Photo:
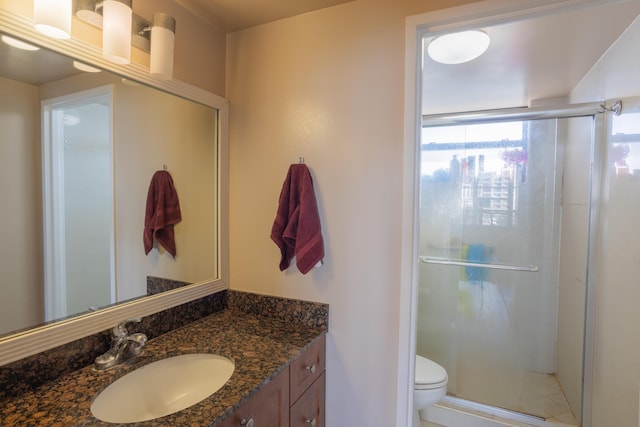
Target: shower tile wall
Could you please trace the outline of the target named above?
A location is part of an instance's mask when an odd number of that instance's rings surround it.
[[[640,287],[638,283],[640,272],[640,230],[638,223],[640,216],[640,182],[634,179],[621,181],[613,184],[617,189],[605,187],[603,195],[600,258],[595,329],[595,349],[592,418],[592,426],[637,426],[639,421],[640,341],[640,311],[637,306],[640,299]],[[640,48],[640,17],[636,17],[634,21],[574,89],[569,99],[573,103],[623,98],[623,114],[632,106],[627,97],[640,97]],[[616,197],[609,199],[607,195],[615,190],[619,193]],[[632,166],[631,173],[639,166]]]

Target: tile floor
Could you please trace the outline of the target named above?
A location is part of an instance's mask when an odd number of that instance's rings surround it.
[[[556,422],[564,425],[577,426],[578,424],[564,395],[562,389],[555,376],[525,371],[515,372],[511,375],[498,375],[485,368],[481,370],[459,364],[458,369],[459,375],[457,391],[457,396],[464,399],[475,401],[489,405],[543,418],[550,422]]]
[[[561,427],[574,427],[579,426],[570,408],[554,375],[549,375],[530,373],[523,373],[522,378],[530,385],[525,394],[508,393],[509,386],[506,381],[497,382],[483,382],[484,386],[481,403],[496,407],[512,410],[529,415],[542,416],[549,425]],[[460,424],[461,416],[451,417],[451,421],[443,425],[441,408],[439,423],[422,420],[422,427],[475,427],[475,425],[510,426],[526,427],[530,424],[514,422],[491,420],[475,418],[471,415]],[[440,403],[440,407],[445,409],[449,408],[457,411],[456,407]],[[520,387],[519,381],[513,381],[514,387]],[[483,416],[480,411],[476,415]]]

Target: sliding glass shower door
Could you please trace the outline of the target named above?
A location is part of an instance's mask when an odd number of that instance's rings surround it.
[[[559,380],[560,376],[556,362],[559,352],[558,335],[567,323],[577,323],[578,342],[562,352],[573,352],[575,368],[581,373],[584,306],[584,286],[579,299],[571,303],[581,309],[566,319],[558,315],[561,298],[560,286],[562,174],[566,156],[573,152],[567,137],[575,126],[587,129],[581,148],[586,155],[570,164],[581,163],[588,178],[590,171],[592,116],[568,119],[518,120],[489,123],[423,127],[421,148],[420,218],[417,353],[440,363],[449,373],[448,395],[545,419],[562,419],[575,424],[574,413],[579,413],[581,383],[566,385],[578,394],[573,410]],[[574,246],[578,270],[585,266],[587,255],[585,242],[562,242]],[[577,214],[588,227],[589,183],[587,178],[586,189],[584,207]],[[580,235],[586,236],[589,230],[576,223]]]

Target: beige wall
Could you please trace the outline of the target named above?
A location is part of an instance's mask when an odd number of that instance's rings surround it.
[[[597,292],[593,402],[592,413],[594,426],[634,426],[638,424],[638,405],[640,369],[640,311],[637,306],[640,299],[640,288],[638,284],[640,249],[636,243],[640,238],[637,224],[640,213],[640,187],[636,181],[632,182],[610,180],[612,170],[608,170],[604,182],[603,203],[601,207],[601,218]],[[640,96],[640,17],[634,22],[573,91],[571,95],[572,102],[610,99],[620,97]]]
[[[0,225],[0,268],[2,285],[0,303],[0,334],[44,321],[42,281],[42,211],[40,187],[41,183],[40,146],[39,103],[37,87],[2,78],[0,78],[0,160],[0,190],[2,211]],[[16,110],[23,114],[15,114]]]
[[[400,290],[400,250],[401,244],[404,60],[405,16],[469,2],[461,1],[405,1],[361,0],[231,34],[228,41],[227,96],[231,101],[230,156],[230,241],[231,287],[235,289],[330,303],[330,332],[327,349],[327,426],[393,426],[396,421],[396,384]],[[303,156],[313,175],[325,239],[326,265],[303,276],[294,266],[282,273],[278,270],[279,251],[269,237],[280,191],[288,166]]]

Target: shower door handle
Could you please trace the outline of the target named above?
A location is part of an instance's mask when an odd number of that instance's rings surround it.
[[[462,260],[454,260],[446,258],[424,256],[420,256],[420,261],[424,263],[431,264],[448,265],[468,267],[477,267],[491,269],[515,271],[532,272],[539,272],[539,266],[526,266],[503,264],[497,264],[473,262]]]

